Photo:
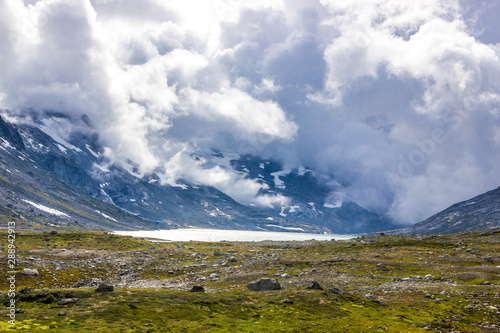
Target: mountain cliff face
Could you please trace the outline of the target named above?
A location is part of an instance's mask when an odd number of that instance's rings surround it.
[[[393,231],[392,234],[442,234],[459,232],[500,228],[500,188],[496,189],[475,197],[469,200],[455,204],[441,212],[432,216],[426,220],[403,229]]]
[[[139,174],[137,166],[132,161],[122,168],[109,164],[104,157],[104,151],[91,131],[74,132],[63,139],[54,128],[72,120],[60,115],[54,114],[42,120],[36,120],[29,124],[11,124],[0,119],[0,214],[51,225],[113,229],[186,227],[190,226],[258,230],[351,233],[385,230],[395,228],[390,220],[376,213],[368,211],[343,196],[340,184],[333,179],[303,167],[286,170],[276,161],[251,155],[230,154],[214,149],[192,158],[204,158],[208,167],[216,165],[238,171],[246,177],[267,184],[265,193],[283,195],[289,199],[289,204],[264,208],[240,204],[216,188],[183,182],[174,186],[163,184],[157,174]],[[83,118],[82,126],[90,126]]]

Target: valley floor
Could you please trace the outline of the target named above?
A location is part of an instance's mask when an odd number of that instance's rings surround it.
[[[38,332],[47,330],[51,332],[429,332],[500,332],[500,230],[437,236],[380,236],[342,241],[266,242],[159,242],[99,232],[74,232],[62,233],[20,232],[16,234],[16,308],[23,311],[15,314],[15,325],[9,325],[6,307],[9,303],[7,255],[1,256],[0,301],[4,305],[1,310],[0,331]],[[265,277],[279,279],[282,290],[252,292],[245,287],[249,282]],[[4,231],[0,236],[1,253],[8,254],[8,235]],[[94,289],[104,281],[116,287],[113,292],[98,292]],[[205,292],[188,292],[195,285],[204,287]],[[323,289],[306,289],[315,280]],[[59,304],[61,299],[78,298],[77,302]]]

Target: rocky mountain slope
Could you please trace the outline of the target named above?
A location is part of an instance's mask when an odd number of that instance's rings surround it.
[[[205,227],[259,230],[353,233],[391,229],[395,227],[389,219],[363,208],[342,195],[342,186],[334,179],[303,167],[286,170],[276,161],[256,156],[222,152],[216,149],[191,157],[203,160],[207,168],[217,166],[234,170],[248,178],[267,185],[264,193],[283,195],[289,199],[289,204],[263,208],[238,203],[229,196],[215,188],[181,181],[172,185],[162,183],[158,174],[140,174],[137,165],[131,161],[124,167],[118,167],[107,160],[96,134],[92,134],[92,125],[85,116],[77,120],[55,113],[49,113],[42,119],[33,118],[29,123],[11,124],[0,118],[0,213],[6,216],[12,216],[27,220],[34,219],[46,224],[110,229],[137,228]],[[74,128],[84,128],[80,131],[74,131],[63,137],[60,130],[69,124]]]
[[[392,231],[391,234],[440,234],[479,230],[484,230],[500,228],[500,187],[496,189],[472,198],[472,199],[455,204],[441,212],[430,217],[426,220],[403,229]]]
[[[131,229],[154,228],[156,224],[142,219],[115,206],[98,199],[71,185],[62,178],[58,177],[58,170],[62,170],[60,166],[66,164],[65,169],[68,173],[78,167],[74,160],[58,159],[58,155],[50,152],[56,150],[55,143],[38,131],[33,131],[33,135],[40,136],[35,146],[45,153],[36,154],[32,149],[35,144],[31,137],[25,146],[22,136],[15,126],[7,123],[0,118],[0,215],[5,218],[16,219],[21,222],[49,227],[57,226],[71,229],[78,228]],[[50,170],[51,165],[54,171]]]

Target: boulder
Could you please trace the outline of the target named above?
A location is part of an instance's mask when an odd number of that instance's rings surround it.
[[[332,294],[341,295],[342,293],[343,292],[339,289],[335,287],[328,289],[328,293]]]
[[[37,275],[39,274],[37,269],[36,268],[34,269],[24,268],[21,272],[22,275],[33,276],[33,275]]]
[[[108,284],[103,283],[101,284],[100,284],[96,290],[96,292],[112,292],[114,291],[114,287],[113,286]]]
[[[265,291],[276,290],[280,290],[281,288],[280,284],[278,280],[274,278],[261,278],[261,279],[251,282],[247,285],[247,288],[251,291]]]
[[[205,290],[203,286],[196,285],[192,287],[190,291],[191,292],[204,292]]]
[[[24,287],[20,289],[19,292],[23,294],[29,293],[33,291],[35,289],[28,287]]]
[[[323,290],[323,289],[318,282],[314,281],[309,282],[306,286],[305,289],[312,289],[319,290]]]
[[[79,299],[77,298],[68,298],[66,299],[62,299],[58,301],[58,304],[61,305],[65,305],[74,303],[78,303],[79,301]]]

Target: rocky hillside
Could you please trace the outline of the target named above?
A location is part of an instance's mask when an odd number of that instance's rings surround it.
[[[65,170],[76,170],[78,163],[72,159],[64,160],[58,160],[58,156],[50,152],[58,149],[50,138],[36,131],[32,133],[40,136],[36,144],[38,149],[44,153],[37,154],[31,149],[34,145],[34,140],[28,140],[25,146],[22,136],[15,126],[5,122],[0,117],[0,215],[5,219],[14,219],[18,221],[20,227],[34,229],[59,227],[65,229],[97,228],[108,229],[133,229],[154,228],[157,224],[137,217],[112,204],[100,200],[86,193],[82,190],[64,181],[64,177],[58,177],[57,170],[66,163]],[[49,168],[52,164],[54,171]]]
[[[441,212],[432,216],[424,221],[400,230],[396,230],[390,233],[397,234],[442,234],[459,232],[477,230],[484,230],[500,228],[500,188],[496,189],[475,197],[469,200],[455,204]]]

